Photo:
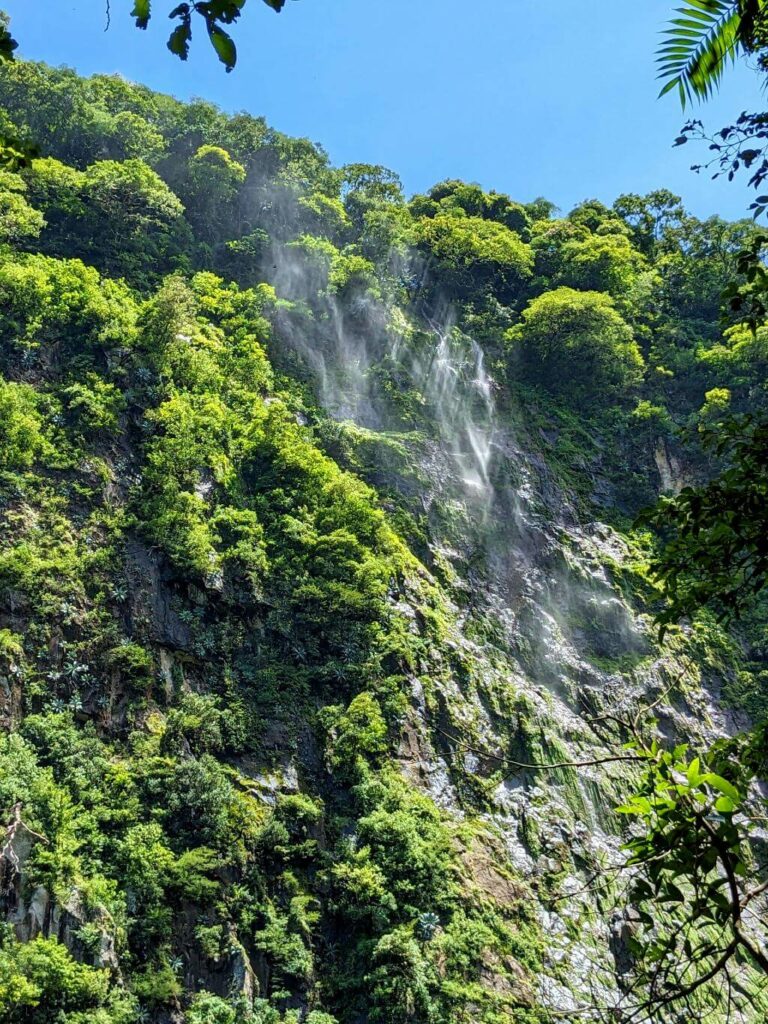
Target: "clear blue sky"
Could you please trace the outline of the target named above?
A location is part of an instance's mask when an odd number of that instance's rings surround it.
[[[259,0],[250,0],[234,33],[241,56],[237,68],[227,76],[199,30],[187,65],[165,50],[170,0],[153,0],[156,16],[147,33],[137,31],[128,15],[132,0],[112,0],[112,28],[104,32],[106,0],[0,0],[11,16],[24,56],[73,67],[82,73],[115,72],[180,97],[202,96],[230,111],[241,109],[265,116],[278,129],[323,143],[335,163],[357,161],[386,164],[399,173],[408,192],[421,191],[445,177],[458,177],[506,192],[523,202],[542,194],[565,209],[588,196],[610,201],[622,192],[667,187],[679,193],[696,215],[743,216],[751,197],[746,187],[692,174],[688,166],[705,155],[701,147],[670,148],[684,117],[675,98],[658,99],[653,56],[659,33],[676,0],[482,0],[290,0],[278,17]],[[738,67],[716,100],[698,111],[714,129],[762,103],[756,76]]]

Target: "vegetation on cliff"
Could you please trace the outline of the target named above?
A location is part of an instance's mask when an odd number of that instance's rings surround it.
[[[444,415],[455,377],[466,376],[473,402],[512,426],[555,493],[570,504],[563,525],[599,518],[626,532],[642,560],[649,540],[629,535],[638,509],[712,469],[700,438],[730,412],[754,415],[763,407],[767,332],[718,325],[720,298],[755,230],[750,222],[698,221],[668,192],[583,203],[562,217],[543,199],[527,205],[455,180],[407,200],[393,172],[364,164],[334,168],[319,146],[283,135],[248,114],[228,116],[201,100],[187,105],[111,76],[89,79],[25,62],[0,69],[1,132],[37,141],[43,155],[22,172],[0,175],[0,697],[0,806],[11,822],[2,850],[4,931],[0,948],[0,1015],[9,1022],[85,1024],[184,1019],[190,1024],[510,1021],[537,1024],[550,1018],[537,986],[547,939],[535,907],[547,885],[514,868],[489,820],[489,792],[462,767],[478,738],[435,687],[438,676],[459,693],[477,686],[479,658],[455,640],[463,619],[480,642],[494,631],[470,585],[480,541],[457,571],[442,541],[461,528],[456,504],[423,501],[437,441],[461,464],[477,436],[449,437]],[[733,703],[762,715],[766,699],[765,617],[758,605],[731,642],[706,619],[703,626]],[[418,702],[462,806],[448,809],[400,769]],[[630,677],[647,648],[609,643],[572,595],[551,595],[600,668]],[[547,753],[561,739],[544,736],[525,700],[509,688],[491,711],[512,734],[507,754]],[[616,587],[638,605],[658,611],[660,599],[645,577],[615,564]],[[471,482],[477,491],[502,487],[489,445]],[[419,370],[439,346],[454,359],[431,390]],[[521,624],[516,665],[534,676],[538,656]],[[478,513],[475,529],[492,548],[494,527]],[[500,785],[505,767],[487,758],[485,775]],[[570,775],[561,775],[572,803],[583,799]]]

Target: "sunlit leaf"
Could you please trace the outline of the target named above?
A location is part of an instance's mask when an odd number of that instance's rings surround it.
[[[717,790],[737,805],[741,800],[741,794],[730,782],[718,775],[710,772],[702,776],[702,780],[713,788]]]

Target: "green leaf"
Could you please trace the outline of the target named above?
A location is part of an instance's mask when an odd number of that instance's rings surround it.
[[[720,796],[715,803],[715,808],[718,812],[725,813],[733,813],[736,809],[736,805],[728,796]]]
[[[740,48],[744,31],[741,6],[738,0],[688,0],[687,5],[676,12],[684,17],[673,19],[656,54],[659,68],[659,77],[667,79],[659,95],[664,95],[673,89],[678,88],[682,106],[694,97],[707,98],[719,84],[726,64],[734,60]]]
[[[210,24],[208,28],[210,39],[219,59],[225,66],[226,72],[231,72],[236,65],[237,57],[236,47],[233,40],[225,31],[215,24]]]
[[[730,782],[718,775],[710,772],[702,776],[702,780],[728,798],[736,804],[740,803],[742,798],[738,790]]]
[[[686,898],[681,889],[673,883],[669,883],[665,888],[664,894],[659,902],[666,903],[672,902],[677,903],[684,903]]]
[[[700,760],[697,756],[689,765],[686,773],[688,782],[691,787],[696,786],[700,779],[699,769],[700,765]]]
[[[616,808],[617,813],[646,815],[652,812],[652,804],[647,798],[640,796],[633,796],[631,803],[622,805]]]
[[[31,165],[32,160],[40,156],[40,151],[38,146],[0,133],[0,169],[16,172]]]
[[[136,19],[136,26],[141,29],[146,29],[151,15],[151,0],[135,0],[133,8],[130,15]]]
[[[191,37],[191,30],[189,24],[184,23],[173,30],[167,43],[168,49],[182,60],[187,60],[189,52],[189,44]]]
[[[615,812],[621,814],[631,814],[635,815],[644,813],[642,808],[638,807],[637,804],[628,804],[615,807]]]

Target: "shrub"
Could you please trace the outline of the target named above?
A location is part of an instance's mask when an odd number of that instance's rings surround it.
[[[79,433],[87,437],[114,432],[118,425],[120,414],[124,411],[126,404],[123,394],[114,384],[103,380],[95,373],[89,373],[84,381],[73,383],[62,390],[61,395],[66,410]]]
[[[141,1001],[154,1005],[174,1004],[183,991],[180,981],[169,964],[162,964],[157,966],[147,968],[133,976],[132,985],[133,992]]]
[[[371,1019],[386,1024],[411,1024],[415,1021],[430,1021],[434,1010],[429,990],[430,981],[435,981],[430,976],[429,966],[409,929],[403,927],[384,935],[373,948],[372,967],[366,980],[370,987],[372,1004]]]
[[[223,999],[208,992],[199,992],[194,997],[185,1017],[187,1024],[239,1024],[241,1019],[232,1005]]]
[[[523,313],[522,322],[507,332],[512,373],[540,385],[576,404],[583,405],[593,403],[600,407],[610,398],[626,392],[641,379],[644,362],[631,328],[621,317],[609,296],[595,292],[580,292],[570,288],[562,287],[534,298]]]
[[[170,827],[174,835],[192,844],[204,843],[216,847],[227,847],[227,834],[228,809],[232,798],[232,788],[221,765],[211,755],[205,754],[200,759],[190,758],[175,765],[168,783],[166,799]]]
[[[39,396],[31,385],[4,381],[0,376],[0,450],[2,454],[0,466],[6,469],[27,468],[38,460],[47,457],[53,452],[53,448],[46,435],[44,421],[39,411]]]
[[[37,238],[46,223],[42,214],[28,203],[25,196],[27,188],[21,177],[8,171],[0,171],[0,242],[17,242]]]
[[[97,970],[74,960],[66,948],[55,939],[39,936],[27,943],[18,943],[9,931],[3,932],[0,942],[0,1016],[6,1024],[49,1024],[58,1014],[76,1011],[94,1010],[107,1003],[109,979],[107,970]]]
[[[222,731],[222,713],[214,696],[206,694],[186,693],[182,698],[179,707],[171,710],[168,714],[166,729],[161,742],[161,750],[175,755],[192,753],[196,756],[205,753],[214,753],[222,749],[223,744]]]

